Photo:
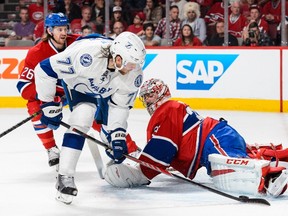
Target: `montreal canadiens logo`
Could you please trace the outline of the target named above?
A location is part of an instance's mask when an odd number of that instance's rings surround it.
[[[80,63],[85,67],[87,67],[91,65],[92,63],[92,59],[91,55],[87,54],[83,54],[80,58]]]
[[[142,83],[143,77],[142,75],[138,75],[135,80],[134,83],[134,84],[137,88],[140,87]]]

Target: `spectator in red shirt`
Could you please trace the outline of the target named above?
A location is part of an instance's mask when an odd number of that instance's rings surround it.
[[[41,39],[44,33],[44,20],[40,20],[42,21],[38,22],[34,29],[33,36],[34,43],[37,44]]]
[[[231,7],[231,14],[229,15],[228,22],[228,31],[231,35],[235,36],[238,40],[239,44],[242,44],[242,32],[247,22],[245,17],[241,14],[241,7],[240,2],[239,0],[237,1],[232,2]]]
[[[96,30],[96,26],[95,23],[91,20],[92,8],[90,6],[86,5],[84,6],[83,6],[81,11],[82,19],[74,19],[71,23],[71,30],[73,34],[81,34],[83,25],[84,26],[87,25],[91,26],[93,32],[97,31]]]
[[[200,39],[195,36],[194,35],[192,28],[189,24],[185,24],[181,29],[181,36],[174,42],[173,46],[201,46],[203,45]]]
[[[133,32],[134,33],[139,36],[143,35],[143,23],[145,20],[145,14],[142,12],[138,12],[134,17],[133,24],[129,25],[127,29],[127,31]]]
[[[261,18],[261,13],[260,8],[259,6],[255,4],[256,5],[251,5],[250,9],[250,20],[247,20],[247,23],[245,28],[249,28],[248,27],[252,22],[256,22],[258,25],[260,32],[267,33],[268,33],[269,29],[268,23],[263,19],[265,18]]]
[[[31,21],[36,24],[40,21],[44,19],[44,13],[43,0],[37,0],[36,3],[34,3],[30,4],[28,8],[29,12],[29,17],[30,21]]]

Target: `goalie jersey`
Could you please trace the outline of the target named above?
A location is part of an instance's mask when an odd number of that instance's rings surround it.
[[[246,144],[244,140],[232,127],[227,124],[227,121],[221,121],[208,117],[204,118],[194,111],[187,105],[178,101],[168,100],[157,109],[152,116],[147,127],[147,143],[139,159],[164,169],[171,166],[188,178],[193,179],[197,171],[202,166],[206,166],[208,174],[210,174],[208,156],[209,154],[214,153],[225,155],[246,157]],[[160,173],[143,166],[140,167],[143,173],[147,178],[151,179]]]

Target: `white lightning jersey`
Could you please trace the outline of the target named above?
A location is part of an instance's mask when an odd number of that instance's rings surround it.
[[[139,88],[143,80],[143,72],[140,65],[126,75],[122,75],[117,71],[112,72],[107,70],[108,58],[103,56],[103,50],[111,45],[112,40],[103,37],[97,38],[83,39],[76,41],[69,46],[62,52],[48,58],[37,65],[35,69],[35,81],[38,97],[41,101],[48,102],[53,101],[56,91],[56,85],[57,79],[63,79],[67,85],[69,89],[73,89],[92,97],[99,97],[106,98],[110,96],[114,106],[115,104],[119,108],[126,110],[124,116],[128,116],[127,109],[133,106]]]

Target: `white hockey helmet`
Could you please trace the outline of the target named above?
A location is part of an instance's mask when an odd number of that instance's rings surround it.
[[[139,92],[140,99],[150,115],[152,115],[158,107],[159,107],[164,103],[170,98],[171,98],[171,94],[169,88],[162,80],[153,78],[144,82],[140,89],[140,94]]]
[[[146,55],[146,50],[144,45],[141,39],[135,34],[131,32],[123,32],[117,36],[113,42],[110,48],[111,56],[112,54],[114,65],[115,63],[115,57],[119,55],[122,59],[122,66],[120,67],[114,66],[119,70],[120,70],[124,68],[129,63],[139,65],[142,67],[144,63]]]

